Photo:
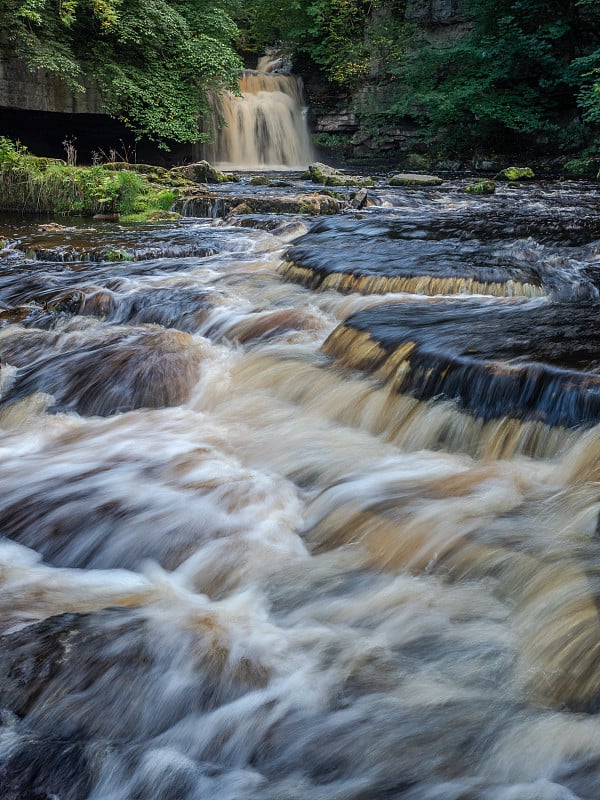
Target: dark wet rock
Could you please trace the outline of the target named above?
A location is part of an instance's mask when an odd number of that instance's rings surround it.
[[[33,330],[26,333],[8,328],[0,343],[0,354],[5,362],[20,367],[14,383],[2,402],[10,403],[35,392],[48,393],[55,398],[57,408],[74,410],[81,414],[104,416],[137,408],[156,408],[178,405],[187,400],[200,374],[201,349],[188,334],[179,331],[159,329],[111,329],[93,336],[88,332],[81,336]]]
[[[79,229],[75,228],[63,231],[53,229],[24,237],[21,246],[28,258],[47,262],[70,264],[85,262],[119,262],[148,260],[153,258],[200,257],[215,254],[214,238],[208,231],[201,237],[192,230],[188,221],[180,220],[180,215],[172,212],[158,211],[156,220],[150,221],[142,229],[137,225],[119,225],[108,231],[105,225]],[[210,246],[206,244],[207,236],[212,238]]]
[[[368,192],[366,188],[362,188],[356,193],[351,202],[352,207],[356,209],[361,209],[368,204]]]
[[[4,326],[21,322],[25,320],[33,314],[37,310],[29,306],[18,306],[12,308],[0,309],[0,328]]]
[[[192,197],[182,196],[175,204],[174,208],[185,216],[193,216],[213,218],[224,218],[244,214],[292,214],[317,215],[329,215],[338,213],[347,206],[346,201],[337,199],[324,194],[310,194],[288,195],[265,194],[245,195],[236,194],[230,195],[221,194],[209,196]]]
[[[442,179],[437,176],[417,173],[396,173],[388,180],[389,186],[416,187],[437,186],[443,183]]]
[[[252,213],[239,216],[231,216],[227,218],[227,224],[236,227],[250,228],[272,232],[276,235],[285,235],[289,232],[293,231],[300,235],[306,232],[307,228],[300,218],[282,220],[281,215],[271,214],[250,214]]]
[[[305,309],[285,309],[273,311],[259,312],[246,318],[233,326],[228,332],[228,338],[244,343],[266,341],[281,335],[300,330],[318,330],[322,325],[322,320]]]
[[[452,400],[469,413],[486,420],[504,417],[540,421],[549,425],[566,427],[596,424],[600,419],[600,335],[595,322],[598,312],[596,304],[575,309],[569,306],[522,303],[500,306],[478,301],[442,301],[424,305],[407,303],[387,304],[354,314],[333,332],[324,345],[324,350],[345,366],[373,372],[400,393],[411,395],[421,400]]]
[[[3,800],[53,800],[58,797],[62,800],[78,800],[87,796],[92,786],[95,770],[85,746],[75,740],[30,736],[23,740],[12,754],[4,758],[0,757],[0,780]]]
[[[195,621],[194,631],[176,633],[172,627],[154,626],[142,617],[122,608],[83,614],[62,614],[0,638],[0,705],[11,734],[11,747],[0,752],[0,776],[3,800],[46,800],[57,797],[66,800],[81,800],[87,796],[107,759],[115,752],[122,754],[161,732],[190,714],[208,711],[264,684],[267,674],[247,664],[237,672],[226,668],[228,645],[218,642],[218,627],[209,617]],[[187,667],[173,684],[173,671],[179,661]]]
[[[178,286],[171,286],[167,288],[143,287],[127,291],[124,286],[119,292],[118,281],[111,290],[93,285],[85,285],[80,288],[58,292],[47,300],[44,310],[37,309],[36,321],[39,325],[49,314],[93,316],[117,324],[156,324],[189,332],[197,331],[209,312],[220,299],[216,292],[196,287]],[[35,314],[35,310],[29,308],[29,315]]]
[[[496,263],[481,263],[481,258],[469,260],[469,249],[466,242],[442,238],[443,220],[435,220],[436,231],[422,233],[409,221],[393,219],[381,220],[357,220],[346,217],[337,217],[330,220],[322,220],[288,250],[285,261],[279,269],[279,275],[315,290],[333,288],[339,291],[378,294],[389,292],[406,292],[430,295],[456,293],[539,296],[545,294],[539,275],[529,264],[509,265],[503,260]]]

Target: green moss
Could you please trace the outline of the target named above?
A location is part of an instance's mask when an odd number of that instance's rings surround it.
[[[496,189],[496,184],[492,181],[486,180],[482,180],[473,184],[466,186],[464,192],[481,195],[493,194]]]
[[[321,195],[323,195],[339,200],[343,200],[345,199],[343,194],[334,191],[330,189],[325,189],[320,192]]]
[[[535,178],[535,174],[532,169],[527,167],[524,168],[514,167],[509,167],[501,171],[495,176],[495,180],[516,182],[526,180],[530,180]]]
[[[133,256],[126,251],[122,250],[112,250],[114,251],[109,251],[103,254],[104,260],[112,262],[127,261],[133,261]]]
[[[592,178],[597,176],[600,165],[600,158],[583,158],[572,160],[566,163],[563,168],[564,174],[570,177],[577,178],[583,178],[587,177]]]
[[[355,176],[328,176],[322,182],[325,186],[343,187],[347,187],[351,186],[360,188],[374,186],[374,181],[371,177],[366,178]]]
[[[270,180],[264,176],[253,176],[250,182],[251,185],[256,186],[270,186]]]

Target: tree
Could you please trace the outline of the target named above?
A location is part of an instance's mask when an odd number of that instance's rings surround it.
[[[50,0],[0,0],[0,17],[3,21],[2,39],[17,49],[32,70],[41,68],[57,73],[75,91],[84,91],[82,75],[89,76],[98,84],[106,111],[133,129],[138,136],[144,135],[166,148],[172,142],[195,142],[208,137],[200,131],[198,120],[211,113],[210,94],[225,89],[236,90],[241,63],[231,44],[239,32],[231,17],[232,5],[230,0],[95,0],[63,0],[57,5]]]

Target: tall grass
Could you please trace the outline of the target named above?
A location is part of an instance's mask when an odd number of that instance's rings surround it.
[[[25,147],[0,136],[0,209],[41,213],[90,216],[100,213],[130,214],[155,208],[163,208],[168,201],[173,202],[177,193],[152,184],[141,174],[126,169],[116,170],[100,165],[81,167],[70,165],[58,159],[41,158],[30,154]]]

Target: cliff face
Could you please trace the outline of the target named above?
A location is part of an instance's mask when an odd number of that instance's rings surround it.
[[[90,114],[103,114],[100,94],[96,87],[88,83],[85,92],[75,93],[69,91],[61,80],[54,74],[41,70],[31,73],[23,62],[9,53],[0,53],[0,108],[61,113]]]
[[[417,154],[424,148],[420,142],[420,130],[412,120],[400,120],[376,132],[361,123],[361,110],[376,105],[385,106],[389,101],[391,86],[378,82],[377,65],[374,74],[362,85],[345,97],[328,97],[323,101],[321,85],[312,86],[309,78],[306,82],[309,97],[316,109],[314,113],[314,131],[321,136],[322,143],[327,150],[325,139],[329,137],[347,142],[340,152],[347,158],[384,158],[392,153]],[[468,0],[407,0],[404,19],[416,29],[416,38],[439,48],[473,30],[467,9]],[[328,107],[328,103],[338,108]]]
[[[165,164],[189,157],[189,148],[178,148],[169,158],[152,143],[145,140],[137,141],[132,131],[118,121],[105,114],[99,89],[89,80],[81,79],[86,91],[75,93],[69,90],[56,74],[41,70],[31,73],[24,62],[5,49],[0,49],[0,135],[19,141],[37,155],[65,158],[65,139],[75,143],[79,163],[90,163],[99,151],[109,154],[114,149],[119,160],[134,160]]]
[[[465,0],[408,0],[405,16],[406,20],[427,28],[439,26],[460,25],[467,21],[466,6]]]

